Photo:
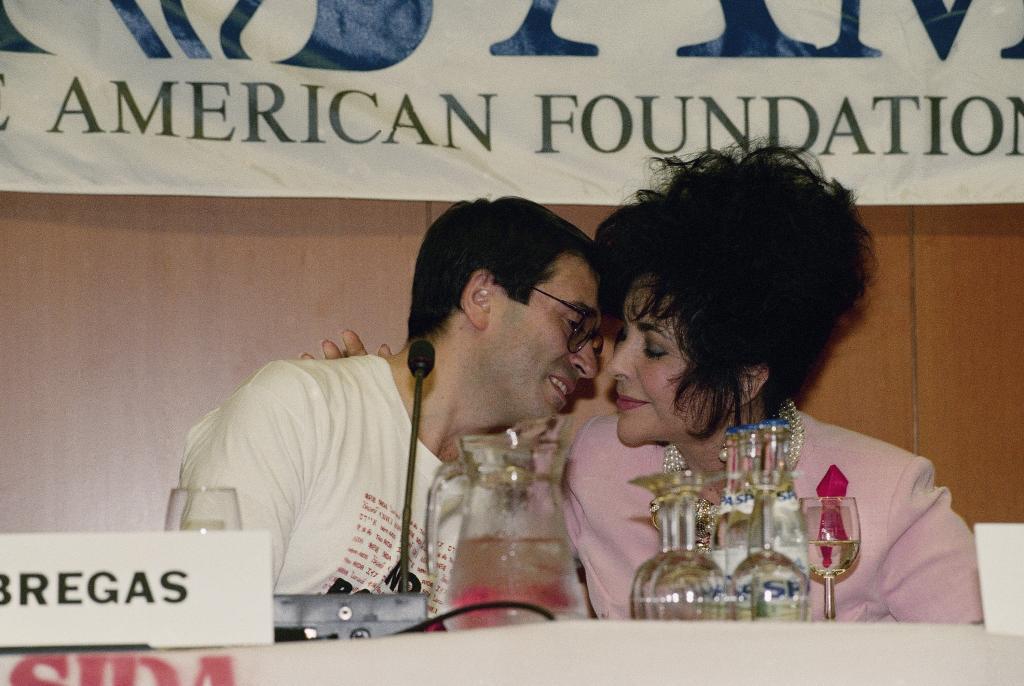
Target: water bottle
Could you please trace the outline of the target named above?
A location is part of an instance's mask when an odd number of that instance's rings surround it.
[[[734,570],[748,555],[749,526],[754,504],[754,496],[747,482],[746,465],[751,446],[756,446],[756,426],[752,425],[733,426],[726,430],[724,443],[726,475],[726,481],[719,508],[718,526],[713,554],[715,560],[725,574],[730,586]]]
[[[774,533],[773,548],[778,552],[789,557],[805,576],[808,574],[808,552],[805,522],[799,508],[799,500],[795,494],[794,473],[786,468],[791,444],[791,435],[788,423],[780,419],[772,419],[759,423],[758,428],[759,451],[772,453],[767,459],[771,464],[776,465],[781,476],[775,496],[773,512]]]
[[[803,621],[808,618],[809,610],[806,539],[803,522],[793,490],[792,473],[785,469],[790,437],[787,423],[780,420],[769,420],[758,425],[756,432],[756,448],[749,462],[748,480],[755,495],[749,526],[748,557],[732,572],[736,595],[736,615],[738,619]]]

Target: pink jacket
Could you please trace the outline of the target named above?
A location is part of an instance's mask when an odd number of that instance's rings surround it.
[[[979,622],[982,618],[974,538],[962,519],[951,508],[949,490],[934,487],[932,463],[889,444],[801,415],[806,431],[798,467],[797,496],[811,496],[830,465],[835,463],[849,480],[848,495],[856,497],[861,524],[862,544],[858,563],[836,583],[837,618],[842,621],[909,621],[947,623]],[[625,448],[617,439],[615,415],[592,419],[580,431],[572,447],[567,471],[565,513],[570,536],[585,569],[591,603],[600,618],[628,618],[631,581],[637,566],[658,552],[659,538],[649,519],[649,492],[627,483],[632,477],[662,471],[662,447]],[[812,619],[823,617],[823,588],[820,579],[811,578]]]

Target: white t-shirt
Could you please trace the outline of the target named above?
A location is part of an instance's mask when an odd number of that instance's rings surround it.
[[[396,589],[400,531],[411,423],[386,361],[375,355],[327,361],[276,361],[251,376],[220,406],[189,431],[181,475],[182,486],[231,486],[238,490],[243,529],[268,529],[272,535],[275,593],[386,592]],[[413,497],[410,560],[410,589],[430,591],[425,556],[425,502],[430,483],[441,461],[423,445],[418,443]],[[440,542],[441,565],[454,554],[454,546]]]

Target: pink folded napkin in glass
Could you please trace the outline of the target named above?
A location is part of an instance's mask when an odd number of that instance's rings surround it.
[[[847,536],[842,521],[841,511],[836,502],[824,501],[822,505],[822,512],[817,540],[845,540]],[[816,491],[819,497],[845,497],[847,492],[848,480],[838,467],[834,463],[828,469],[822,480],[818,484]],[[822,547],[822,566],[826,568],[831,567],[832,557],[832,547]]]

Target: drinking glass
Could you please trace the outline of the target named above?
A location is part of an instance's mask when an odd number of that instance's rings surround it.
[[[837,577],[847,572],[854,563],[859,553],[860,541],[859,520],[855,498],[851,497],[802,497],[800,503],[808,532],[809,566],[812,572],[823,578],[825,595],[824,616],[826,620],[835,620],[835,581]]]
[[[216,487],[200,487],[196,488],[172,488],[168,504],[164,528],[169,531],[197,531],[202,534],[217,530],[237,530],[241,528],[241,521],[237,495],[234,488]]]
[[[632,483],[650,490],[660,505],[657,513],[661,535],[661,552],[640,566],[635,575],[631,593],[631,611],[634,619],[719,620],[729,619],[728,589],[726,577],[708,552],[699,547],[697,537],[697,515],[699,495],[705,483],[718,479],[721,475],[702,476],[688,470],[684,472],[660,473],[633,479]]]

